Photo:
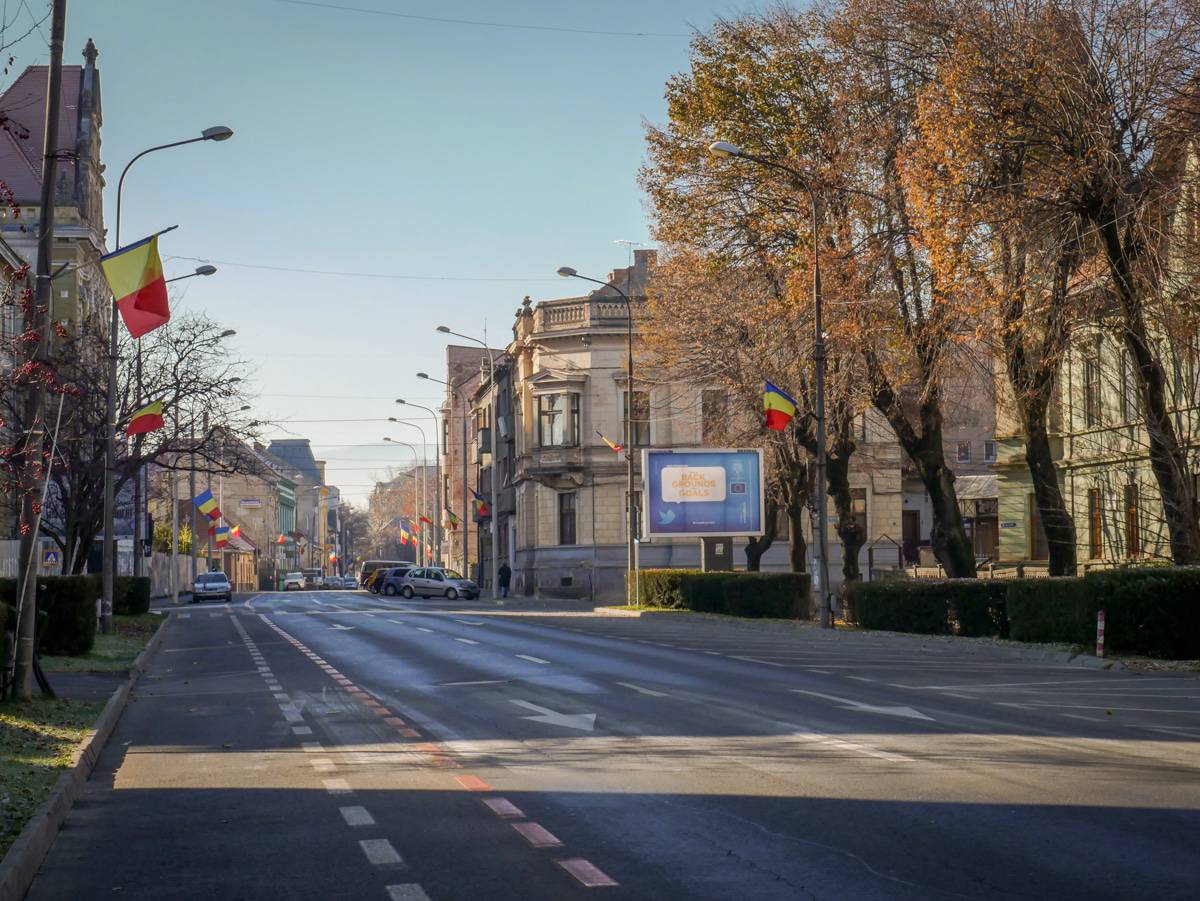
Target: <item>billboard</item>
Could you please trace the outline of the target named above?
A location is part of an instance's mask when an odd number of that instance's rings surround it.
[[[649,540],[666,537],[719,537],[758,536],[764,533],[763,513],[764,497],[762,451],[757,449],[740,450],[695,448],[668,450],[643,450],[643,536]]]

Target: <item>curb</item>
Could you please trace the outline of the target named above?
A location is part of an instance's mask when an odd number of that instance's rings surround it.
[[[106,704],[91,734],[75,752],[73,765],[57,779],[47,799],[35,812],[0,863],[0,901],[22,901],[57,835],[62,824],[93,770],[104,747],[123,711],[133,688],[145,670],[146,662],[162,642],[170,618],[168,616],[133,662],[127,682],[115,691]]]
[[[956,636],[926,636],[914,633],[857,630],[853,631],[815,632],[824,640],[835,640],[842,635],[879,636],[882,642],[898,638],[907,643],[928,648],[931,643],[979,657],[1034,661],[1051,664],[1072,665],[1101,670],[1118,671],[1126,669],[1120,659],[1102,658],[1057,647],[1000,645]],[[656,619],[673,618],[677,621],[681,615],[709,622],[718,622],[734,628],[760,630],[781,624],[797,633],[816,630],[815,624],[805,621],[745,619],[691,611],[640,609],[633,610],[610,607],[594,607],[593,614],[601,616]]]

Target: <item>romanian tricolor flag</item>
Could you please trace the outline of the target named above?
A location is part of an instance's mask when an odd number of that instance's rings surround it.
[[[475,491],[471,490],[473,497],[472,501],[474,510],[475,518],[480,519],[488,516],[490,513],[489,507],[483,497]]]
[[[418,523],[410,523],[410,527],[412,532],[416,534],[420,532],[420,527]]]
[[[409,538],[409,533],[405,529],[401,528],[400,533],[400,545],[407,545]]]
[[[139,338],[170,320],[167,291],[158,250],[158,236],[154,235],[100,258],[100,265],[125,324],[132,337]]]
[[[624,446],[622,444],[612,441],[597,430],[596,433],[607,446],[616,453],[620,453],[624,450]]]
[[[275,543],[278,545],[284,545],[286,542],[286,537],[284,533],[280,533],[277,538]]]
[[[126,430],[126,435],[131,436],[151,432],[164,427],[163,406],[162,401],[156,401],[140,409],[133,414]]]
[[[448,524],[452,531],[457,531],[462,519],[448,509],[444,511],[445,524]]]
[[[241,530],[240,525],[235,525],[230,528],[230,539],[239,538]]]
[[[423,515],[419,516],[419,521],[429,525],[433,525],[433,521]]]
[[[783,431],[790,424],[797,411],[797,403],[790,395],[767,381],[763,397],[764,423],[769,430]]]
[[[221,518],[221,512],[210,490],[206,490],[194,498],[194,504],[201,513],[213,520]]]
[[[219,548],[224,547],[228,544],[230,535],[230,528],[227,526],[218,526],[215,531],[215,545]]]

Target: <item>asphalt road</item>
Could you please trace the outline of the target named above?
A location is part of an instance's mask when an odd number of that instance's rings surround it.
[[[172,614],[169,634],[34,885],[30,899],[463,899],[693,899],[1200,898],[1200,679],[1190,674],[1140,675],[966,653],[956,644],[885,636],[753,629],[686,616],[622,619],[490,605],[376,598],[357,591],[261,595],[229,605],[186,607]]]

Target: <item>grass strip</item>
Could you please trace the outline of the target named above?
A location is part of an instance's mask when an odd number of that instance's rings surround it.
[[[59,656],[44,656],[40,657],[42,668],[48,672],[118,672],[128,669],[165,619],[159,614],[147,613],[129,616],[113,615],[114,631],[110,634],[97,634],[94,646],[88,653],[77,657]]]

